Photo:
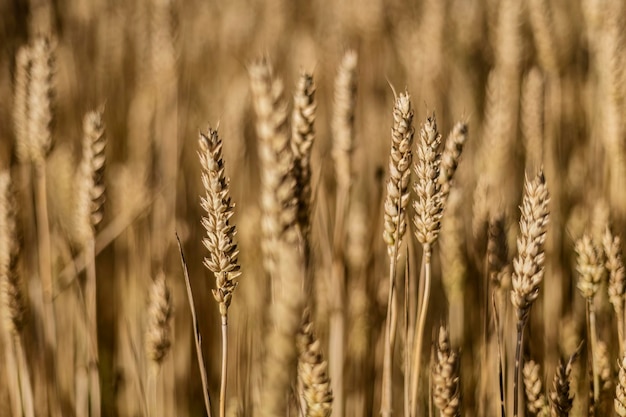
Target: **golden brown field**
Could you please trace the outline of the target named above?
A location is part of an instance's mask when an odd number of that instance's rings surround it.
[[[626,231],[626,6],[622,0],[342,0],[2,0],[0,12],[0,416],[140,416],[383,417],[626,416],[626,280],[621,239]]]

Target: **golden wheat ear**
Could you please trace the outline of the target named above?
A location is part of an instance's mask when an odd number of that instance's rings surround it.
[[[460,365],[460,359],[457,351],[451,348],[447,329],[441,325],[439,332],[438,341],[436,347],[435,363],[432,370],[434,403],[440,411],[442,416],[449,417],[461,417],[461,406],[460,377],[459,373]]]
[[[229,181],[225,174],[225,166],[222,155],[222,142],[216,130],[209,127],[206,134],[200,132],[198,153],[202,170],[201,178],[206,193],[201,199],[201,206],[206,212],[206,216],[202,218],[202,224],[206,231],[206,235],[202,242],[210,254],[204,260],[204,265],[213,272],[216,284],[213,295],[218,304],[221,317],[222,339],[222,358],[220,400],[220,417],[225,417],[226,409],[226,398],[228,351],[228,311],[237,282],[237,277],[241,274],[238,259],[239,252],[235,242],[236,226],[230,222],[235,210],[229,194]]]
[[[328,363],[323,355],[320,341],[315,334],[313,324],[311,320],[310,312],[307,310],[304,314],[301,327],[296,337],[296,341],[298,352],[298,387],[302,405],[301,406],[304,416],[309,417],[329,417],[331,413],[333,397],[328,374]]]

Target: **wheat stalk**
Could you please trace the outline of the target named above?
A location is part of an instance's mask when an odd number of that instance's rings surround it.
[[[222,143],[217,131],[209,127],[207,134],[200,133],[199,146],[199,156],[202,169],[202,180],[205,190],[205,195],[201,200],[201,206],[206,212],[206,216],[202,220],[202,224],[208,233],[202,242],[209,252],[209,256],[204,259],[205,266],[214,273],[217,287],[213,291],[213,296],[218,303],[222,326],[222,374],[220,396],[220,417],[225,417],[226,405],[227,363],[228,341],[228,308],[231,302],[232,295],[237,285],[236,279],[240,274],[240,267],[238,263],[238,249],[234,239],[236,232],[236,227],[229,222],[234,213],[234,207],[229,194],[229,181],[225,175],[225,168],[222,156]]]
[[[513,262],[513,270],[511,300],[517,315],[517,339],[515,361],[514,384],[514,417],[518,416],[519,407],[518,382],[520,378],[521,351],[524,329],[529,317],[530,309],[538,294],[540,285],[543,279],[545,258],[544,249],[548,219],[548,207],[549,197],[544,175],[541,170],[532,181],[526,178],[524,195],[521,208],[520,231],[517,242],[518,253]]]

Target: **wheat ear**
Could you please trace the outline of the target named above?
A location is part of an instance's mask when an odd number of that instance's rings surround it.
[[[264,219],[263,228],[267,254],[273,257],[270,264],[266,264],[275,287],[270,312],[271,329],[266,337],[267,353],[263,366],[264,376],[261,396],[260,413],[266,417],[283,415],[286,405],[286,395],[291,379],[296,373],[295,337],[301,323],[304,301],[302,286],[304,279],[304,245],[297,219],[296,183],[293,171],[295,161],[286,124],[286,105],[282,95],[282,82],[273,76],[271,67],[265,58],[253,63],[249,69],[254,106],[257,116],[257,133],[260,139],[259,154],[261,162],[262,206]]]
[[[254,109],[256,114],[256,129],[259,140],[258,148],[261,168],[261,207],[263,214],[262,230],[263,234],[262,246],[266,271],[271,277],[276,274],[276,263],[279,256],[277,251],[278,243],[282,238],[294,242],[298,240],[297,219],[296,181],[293,174],[295,163],[287,122],[287,103],[283,96],[283,82],[274,76],[272,67],[266,58],[262,58],[252,63],[248,69]]]
[[[409,94],[405,92],[397,96],[393,111],[393,126],[391,132],[391,148],[389,162],[390,177],[387,183],[387,189],[385,202],[383,239],[387,245],[387,251],[390,259],[389,274],[389,290],[387,306],[386,326],[384,338],[385,342],[383,364],[383,388],[381,404],[381,415],[390,416],[392,412],[392,368],[394,331],[392,317],[396,278],[396,270],[399,247],[406,231],[406,215],[409,199],[409,191],[410,169],[412,161],[412,150],[414,131],[412,124],[413,112]]]
[[[166,282],[165,275],[161,272],[152,283],[149,294],[148,317],[146,332],[145,346],[147,355],[153,365],[149,377],[149,392],[150,398],[148,406],[150,416],[155,416],[157,410],[163,409],[163,403],[162,398],[158,398],[157,393],[157,380],[159,371],[162,363],[169,351],[171,346],[170,323],[172,312],[172,299],[171,294]]]
[[[202,223],[207,233],[202,242],[210,254],[204,261],[205,266],[214,273],[217,287],[213,291],[213,296],[218,303],[222,326],[222,370],[220,396],[220,417],[225,417],[226,404],[228,334],[228,308],[231,302],[232,296],[237,284],[236,278],[240,275],[240,267],[238,263],[238,249],[234,239],[237,230],[231,222],[234,211],[234,207],[229,194],[229,181],[225,175],[225,168],[222,156],[222,143],[217,131],[209,127],[207,134],[200,133],[199,146],[199,156],[202,169],[202,180],[205,190],[205,195],[201,200],[201,206],[206,212],[206,217],[202,218]]]
[[[449,417],[461,417],[461,411],[460,374],[459,376],[460,360],[457,351],[451,348],[447,329],[444,326],[440,326],[438,342],[436,348],[436,358],[432,373],[434,403],[440,411],[442,416]]]
[[[441,136],[437,128],[436,120],[434,114],[429,117],[420,129],[420,139],[417,145],[417,161],[413,167],[417,178],[414,184],[414,188],[417,198],[413,203],[415,214],[413,221],[415,226],[415,234],[423,249],[421,275],[424,280],[424,292],[422,298],[422,304],[418,310],[415,333],[416,341],[413,352],[411,375],[411,404],[412,416],[417,413],[417,397],[419,390],[419,376],[421,364],[421,354],[424,329],[428,308],[430,292],[432,247],[438,236],[441,226],[441,220],[443,209],[443,203],[441,197],[441,186],[439,181],[440,169],[440,155],[438,151],[441,141]]]
[[[332,297],[329,302],[332,313],[330,319],[329,328],[329,369],[334,395],[333,416],[338,417],[342,416],[344,412],[344,372],[345,348],[346,296],[345,292],[346,282],[346,269],[345,248],[347,216],[350,210],[351,192],[354,174],[353,169],[353,157],[355,137],[355,131],[354,124],[356,105],[358,54],[354,51],[349,49],[342,57],[334,82],[333,112],[331,122],[332,146],[332,155],[336,176],[336,182],[335,221],[333,233],[333,255],[330,281]]]
[[[453,128],[445,142],[445,147],[442,153],[441,160],[441,172],[439,177],[439,181],[441,185],[441,195],[442,205],[445,207],[453,182],[454,175],[457,169],[464,146],[468,136],[468,124],[459,121]]]
[[[88,112],[85,116],[83,122],[83,152],[77,180],[77,204],[75,216],[75,232],[80,244],[84,247],[86,270],[85,299],[90,346],[89,352],[89,384],[91,408],[95,416],[100,416],[100,393],[97,324],[97,282],[95,260],[95,235],[103,217],[105,193],[104,175],[106,139],[103,117],[104,107]]]
[[[606,260],[606,265],[609,275],[609,286],[608,284],[609,299],[616,313],[620,355],[624,353],[624,306],[626,290],[626,282],[624,264],[622,253],[621,237],[613,234],[608,226],[607,227],[603,239],[603,244]]]
[[[585,234],[584,236],[576,241],[575,249],[578,255],[577,264],[577,270],[580,275],[577,286],[586,302],[587,333],[590,340],[588,352],[588,361],[591,365],[593,378],[591,383],[593,404],[598,404],[600,391],[599,382],[599,375],[597,365],[594,359],[594,354],[597,349],[598,338],[595,320],[595,312],[593,300],[598,290],[605,272],[604,263],[604,253],[595,243],[589,235]]]
[[[298,351],[298,379],[300,394],[302,400],[302,409],[304,417],[329,417],[331,413],[333,397],[328,374],[328,364],[322,353],[320,340],[316,337],[310,315],[308,309],[304,314],[302,324],[296,339]]]
[[[16,58],[16,68],[14,97],[13,114],[13,119],[16,142],[16,154],[20,162],[27,163],[31,158],[31,141],[29,133],[29,125],[28,121],[29,115],[29,93],[30,75],[32,68],[32,54],[29,46],[22,46],[18,51]]]
[[[626,354],[622,354],[621,358],[618,362],[619,370],[618,376],[618,380],[616,386],[616,397],[614,400],[614,407],[617,414],[621,417],[626,417]]]
[[[521,350],[523,342],[523,335],[532,305],[539,293],[539,287],[543,279],[545,258],[544,249],[548,219],[548,207],[549,197],[545,179],[541,170],[532,181],[526,178],[524,194],[521,208],[520,233],[517,241],[518,253],[513,262],[513,270],[511,300],[517,315],[517,337],[514,378],[514,417],[518,417],[519,407],[518,383],[520,378]]]
[[[8,380],[16,383],[9,391],[16,414],[21,409],[26,417],[34,417],[33,391],[31,386],[29,372],[22,341],[22,330],[24,325],[26,313],[26,307],[21,278],[17,270],[17,265],[20,249],[18,243],[15,206],[9,171],[1,171],[0,176],[0,303],[7,344],[7,364]]]
[[[570,357],[567,363],[565,365],[560,359],[553,381],[553,389],[550,393],[550,408],[552,417],[568,417],[573,405],[573,396],[570,395],[570,378],[573,364],[579,355],[582,344],[582,342]]]
[[[299,77],[294,95],[294,106],[292,114],[292,129],[291,144],[295,160],[294,171],[296,182],[296,187],[298,211],[298,222],[306,243],[310,232],[311,214],[311,160],[311,152],[315,137],[314,125],[317,105],[315,98],[316,87],[312,75],[303,72]]]
[[[546,397],[543,392],[543,386],[540,373],[541,373],[540,365],[531,360],[524,363],[523,372],[523,376],[524,388],[526,396],[526,405],[529,412],[538,417],[548,417],[549,413],[548,403]]]

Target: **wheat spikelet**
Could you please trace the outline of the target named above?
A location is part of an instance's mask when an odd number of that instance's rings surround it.
[[[609,274],[609,286],[608,284],[609,299],[618,317],[623,316],[624,306],[624,296],[626,292],[626,284],[624,266],[622,251],[621,240],[619,236],[613,235],[609,227],[606,227],[605,233],[603,237],[603,244],[606,260],[605,266]]]
[[[172,298],[164,276],[161,272],[151,284],[149,297],[148,316],[148,320],[146,332],[146,351],[149,359],[159,366],[168,353],[171,345],[170,326],[169,322],[172,314]]]
[[[439,182],[440,168],[440,157],[438,150],[441,140],[441,136],[438,131],[434,113],[422,126],[420,130],[420,140],[417,147],[417,159],[414,169],[417,179],[413,186],[417,197],[413,204],[415,212],[414,220],[416,237],[424,247],[426,252],[430,251],[432,244],[436,241],[440,228],[443,207],[441,196],[441,187]]]
[[[549,410],[547,400],[543,392],[542,381],[540,377],[540,365],[531,360],[524,362],[523,373],[523,378],[526,397],[526,405],[529,412],[540,417],[548,417],[548,412]]]
[[[291,142],[295,160],[294,171],[296,182],[296,187],[298,210],[298,223],[305,237],[309,235],[311,211],[311,170],[310,166],[312,146],[315,138],[314,124],[317,105],[315,98],[316,87],[312,75],[303,72],[299,78],[294,96],[294,108],[292,114],[292,133]]]
[[[204,265],[215,274],[216,287],[213,291],[214,298],[219,304],[219,311],[222,316],[226,315],[232,296],[237,284],[235,280],[240,274],[240,268],[238,262],[238,249],[234,239],[236,232],[236,225],[231,225],[230,220],[234,213],[234,207],[229,194],[229,181],[225,175],[225,168],[222,156],[222,141],[217,131],[209,127],[206,134],[200,132],[198,153],[202,169],[202,182],[205,189],[205,194],[201,199],[201,206],[206,212],[206,217],[202,217],[202,224],[207,233],[202,242],[209,252],[209,256],[204,258]]]
[[[575,249],[578,255],[577,264],[577,270],[580,275],[577,286],[584,298],[591,299],[595,296],[603,278],[604,274],[604,260],[603,253],[589,235],[585,234],[582,238],[578,239],[575,246]]]
[[[324,358],[321,351],[321,343],[314,333],[313,324],[311,320],[310,314],[307,309],[304,315],[302,324],[296,339],[298,351],[298,379],[301,392],[304,402],[305,417],[326,417],[330,416],[332,409],[332,391],[330,385],[330,380],[328,374],[328,363]]]
[[[598,370],[600,386],[599,387],[601,394],[607,391],[611,388],[613,376],[610,361],[610,356],[609,349],[607,345],[604,341],[599,340],[596,346],[596,350],[594,353],[594,359],[596,366]]]
[[[548,208],[549,196],[543,172],[539,173],[532,181],[526,178],[524,195],[521,208],[520,233],[517,242],[518,254],[513,261],[513,268],[511,300],[516,310],[519,321],[526,322],[530,308],[538,295],[539,287],[543,279],[545,258],[544,247],[549,212]]]
[[[53,120],[52,100],[53,96],[53,72],[54,58],[51,43],[46,37],[37,37],[30,46],[30,57],[32,61],[30,71],[30,80],[27,100],[29,136],[28,142],[30,146],[30,156],[36,164],[42,164],[52,147],[51,127]]]
[[[20,277],[16,270],[19,253],[15,216],[15,205],[11,188],[11,181],[9,171],[1,171],[0,176],[0,295],[5,327],[9,334],[15,334],[20,333],[24,323],[26,308]]]
[[[439,180],[441,187],[441,198],[443,202],[442,205],[445,207],[453,182],[453,178],[457,168],[463,148],[468,136],[468,124],[459,121],[453,128],[445,142],[445,147],[442,154]]]
[[[451,417],[456,417],[460,416],[461,400],[460,388],[459,367],[460,364],[457,352],[450,347],[447,329],[441,325],[438,342],[436,349],[436,361],[433,370],[433,389],[434,403],[440,411],[442,416]]]
[[[387,183],[387,190],[385,202],[383,239],[387,245],[387,251],[393,262],[397,256],[396,251],[406,231],[406,212],[409,200],[409,191],[410,169],[412,161],[412,148],[414,132],[412,124],[413,112],[409,94],[405,92],[399,95],[396,99],[393,112],[394,121],[391,133],[391,149],[389,161],[390,178]]]
[[[82,156],[77,179],[77,187],[75,223],[75,230],[78,241],[82,244],[94,238],[95,233],[103,217],[103,209],[105,197],[104,168],[106,159],[105,152],[106,143],[105,128],[103,120],[103,107],[97,110],[89,112],[85,115],[83,123],[83,145]]]
[[[355,51],[350,50],[345,53],[340,64],[335,80],[332,125],[331,124],[333,142],[332,155],[334,159],[338,188],[342,190],[349,190],[352,182],[352,155],[354,148],[354,123],[356,96],[356,71],[358,58]]]
[[[14,98],[13,113],[13,118],[16,142],[16,153],[19,161],[25,163],[31,159],[30,149],[31,150],[28,118],[29,114],[28,99],[29,101],[29,81],[32,64],[31,52],[29,46],[22,46],[18,51],[16,57],[16,68]]]
[[[287,126],[287,104],[283,97],[283,85],[280,79],[274,78],[272,67],[266,59],[261,59],[254,62],[249,68],[250,82],[254,108],[257,116],[256,129],[259,140],[259,153],[261,169],[261,206],[263,213],[262,229],[263,233],[262,247],[266,270],[271,274],[276,270],[277,242],[283,240],[294,243],[298,240],[297,215],[296,183],[293,173],[295,163]]]
[[[573,396],[570,395],[570,378],[573,364],[580,352],[581,344],[577,349],[570,357],[566,365],[560,360],[555,373],[553,383],[553,390],[549,393],[550,401],[550,409],[552,417],[568,417],[573,405]]]

